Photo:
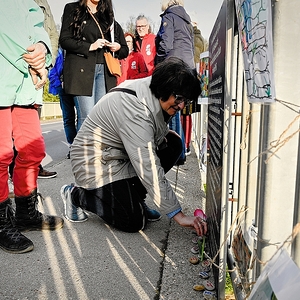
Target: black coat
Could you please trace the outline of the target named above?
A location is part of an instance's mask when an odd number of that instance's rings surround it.
[[[70,25],[73,21],[73,15],[74,11],[78,6],[78,2],[66,4],[63,15],[62,25],[59,42],[62,48],[66,50],[63,74],[64,88],[66,93],[69,94],[84,96],[91,96],[92,92],[97,55],[100,51],[100,63],[104,63],[105,67],[105,73],[106,91],[117,85],[116,77],[110,74],[105,63],[104,62],[103,49],[99,49],[95,51],[89,51],[90,45],[100,38],[102,38],[96,23],[91,17],[87,11],[86,14],[86,19],[83,23],[84,25],[80,39],[74,39]],[[120,25],[115,20],[114,25],[114,41],[119,43],[121,47],[119,51],[115,52],[115,57],[122,59],[128,57],[128,49],[124,35],[124,33]],[[104,34],[105,39],[111,41],[110,32]],[[98,64],[99,62],[99,55],[98,57]]]

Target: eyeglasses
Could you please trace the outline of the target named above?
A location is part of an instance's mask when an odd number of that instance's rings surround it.
[[[178,105],[184,102],[184,105],[187,106],[192,104],[193,100],[188,99],[181,95],[176,95],[174,92],[173,94],[175,97],[175,104]]]
[[[149,25],[145,24],[147,25],[137,25],[136,27],[137,29],[141,29],[147,27]]]

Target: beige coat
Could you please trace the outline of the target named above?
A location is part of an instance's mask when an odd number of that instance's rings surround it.
[[[118,180],[138,176],[145,187],[150,197],[158,207],[167,214],[181,208],[179,202],[166,177],[156,152],[157,146],[161,144],[169,130],[165,122],[159,100],[153,96],[149,88],[151,77],[141,79],[129,80],[118,86],[128,88],[136,92],[137,96],[121,92],[111,92],[104,96],[95,106],[81,127],[73,143],[71,151],[71,160],[73,173],[77,185],[87,189],[94,189]]]

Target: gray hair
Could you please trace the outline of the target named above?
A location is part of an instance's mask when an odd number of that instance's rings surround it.
[[[161,6],[162,4],[161,8],[163,12],[164,11],[169,7],[172,5],[177,5],[184,6],[184,0],[161,0]]]
[[[148,24],[148,19],[145,15],[141,14],[136,18],[136,21],[144,19],[147,21]]]
[[[148,19],[145,15],[141,14],[136,18],[136,21],[143,20],[143,19],[146,20],[146,21],[149,26],[148,33],[151,33],[152,31],[150,23],[149,25],[149,21]],[[135,34],[136,38],[137,37],[139,36],[137,32]]]

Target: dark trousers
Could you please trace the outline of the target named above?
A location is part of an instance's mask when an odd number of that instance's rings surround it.
[[[63,88],[59,86],[58,91],[58,92],[60,100],[60,105],[62,112],[63,118],[63,122],[65,134],[68,144],[72,144],[74,139],[75,138],[77,133],[76,124],[76,113],[74,100],[74,96],[72,95],[66,94]]]
[[[147,222],[147,211],[145,208],[145,200],[147,192],[138,177],[134,177],[113,182],[97,189],[89,190],[76,186],[72,192],[72,201],[75,205],[92,212],[96,214],[100,217],[107,223],[120,230],[127,232],[136,232],[144,228]],[[182,151],[182,140],[176,135],[169,133],[166,137],[166,142],[159,147],[157,154],[166,173],[172,168],[178,159]]]

